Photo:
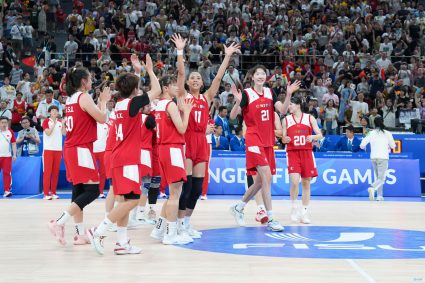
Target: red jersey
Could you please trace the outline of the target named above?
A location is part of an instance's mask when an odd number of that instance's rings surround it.
[[[180,134],[177,130],[172,120],[169,116],[167,110],[169,103],[175,103],[171,100],[165,99],[161,99],[158,103],[155,108],[155,118],[157,125],[157,144],[184,144],[185,140],[184,135]]]
[[[244,90],[241,105],[244,120],[247,128],[246,135],[246,146],[256,146],[269,147],[275,145],[274,106],[277,99],[273,94],[272,89],[264,87],[262,94],[257,93],[254,89],[250,88]]]
[[[207,99],[203,94],[200,94],[198,98],[196,98],[190,94],[187,94],[186,99],[193,99],[193,107],[190,114],[188,127],[186,133],[200,132],[205,134],[207,126],[209,119],[209,107]]]
[[[133,117],[130,116],[130,107],[131,99],[127,98],[118,101],[115,107],[115,115],[116,117],[114,125],[114,130],[116,135],[115,144],[113,148],[111,158],[112,164],[112,168],[129,165],[136,165],[141,164],[140,154],[136,154],[135,150],[140,151],[141,147],[140,133],[141,121],[139,114]]]
[[[115,122],[115,111],[112,111],[109,118],[108,123],[107,121],[108,127],[108,134],[107,138],[105,151],[112,151],[112,150],[114,147],[116,139],[116,135],[114,126]]]
[[[287,132],[287,136],[291,138],[291,142],[287,144],[286,151],[303,150],[312,150],[313,146],[312,143],[306,142],[307,136],[312,135],[312,126],[310,120],[310,115],[303,113],[298,123],[295,117],[293,114],[285,117],[286,126]]]
[[[25,114],[28,106],[27,102],[25,100],[21,100],[19,103],[16,99],[13,102],[13,106],[18,114],[23,115]]]
[[[65,126],[67,134],[65,141],[65,147],[74,147],[80,145],[92,143],[97,140],[97,125],[96,120],[83,110],[79,104],[80,97],[84,93],[78,92],[69,97],[66,103],[65,110],[66,114],[65,119]]]
[[[146,126],[146,120],[149,116],[145,114],[142,114],[141,117],[141,124],[142,122],[140,134],[141,134],[141,148],[143,149],[152,150],[153,140],[153,136],[154,130],[152,129],[148,129]]]

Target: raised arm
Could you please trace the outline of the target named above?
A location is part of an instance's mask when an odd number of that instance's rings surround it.
[[[275,136],[279,138],[283,137],[282,136],[282,132],[283,130],[279,115],[275,112],[274,113],[274,118],[275,132]]]
[[[240,49],[240,45],[235,43],[233,43],[228,47],[224,46],[225,52],[225,56],[220,66],[214,79],[211,84],[210,88],[205,92],[205,96],[211,101],[216,94],[220,86],[221,81],[227,68],[231,58],[234,53],[239,51]]]
[[[177,78],[178,92],[178,96],[181,97],[185,97],[186,93],[185,86],[185,70],[183,53],[187,42],[187,39],[183,39],[183,37],[179,34],[176,34],[172,35],[171,40],[175,45],[177,50],[177,68],[178,74]]]
[[[192,102],[188,102],[183,98],[179,98],[179,104],[181,108],[182,111],[183,109],[183,116],[181,117],[179,110],[176,104],[172,102],[168,105],[167,111],[177,130],[180,134],[184,134],[186,132],[188,124],[190,114],[192,107]]]
[[[97,107],[96,105],[91,97],[86,93],[85,93],[81,95],[79,103],[83,110],[85,111],[91,116],[98,122],[101,123],[105,123],[107,120],[106,108],[107,100],[108,102],[111,98],[111,92],[109,87],[105,87],[99,96],[98,103]]]
[[[241,112],[241,109],[240,104],[242,99],[242,95],[241,91],[237,89],[235,85],[232,85],[232,94],[234,95],[235,99],[235,103],[233,107],[229,116],[229,119],[232,120],[236,118]]]
[[[150,100],[152,101],[156,99],[161,93],[161,87],[157,78],[153,70],[153,65],[152,60],[149,54],[146,55],[146,63],[140,62],[137,56],[138,55],[133,54],[132,53],[131,58],[132,65],[136,75],[140,77],[142,67],[144,67],[149,76],[151,84],[151,89],[147,92]]]
[[[301,82],[297,80],[296,81],[292,83],[288,82],[287,87],[285,99],[283,103],[281,101],[277,101],[274,106],[275,106],[275,110],[282,114],[282,115],[286,115],[292,95],[295,92],[300,88]]]

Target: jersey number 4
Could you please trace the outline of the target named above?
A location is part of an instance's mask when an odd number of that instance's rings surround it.
[[[118,124],[116,128],[116,141],[122,141],[123,139],[123,135],[122,124]]]
[[[306,143],[306,137],[304,136],[294,136],[294,145],[297,146],[304,146]]]

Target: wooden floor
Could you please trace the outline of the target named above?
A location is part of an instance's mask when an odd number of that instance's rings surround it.
[[[106,240],[106,252],[103,257],[96,254],[90,246],[71,246],[74,231],[72,223],[67,224],[66,238],[69,243],[66,247],[60,247],[49,233],[47,227],[48,220],[56,217],[69,205],[69,200],[45,201],[36,199],[8,200],[2,199],[0,203],[0,241],[0,282],[143,282],[203,282],[326,282],[345,283],[356,282],[425,282],[425,259],[401,259],[379,260],[313,259],[247,256],[199,251],[171,246],[163,246],[148,236],[153,226],[147,226],[137,230],[128,231],[133,243],[143,249],[143,254],[130,256],[114,256],[113,251],[115,236],[112,232]],[[373,203],[362,201],[329,201],[321,200],[311,203],[311,217],[315,226],[350,226],[403,229],[425,231],[425,202],[395,202]],[[234,227],[234,221],[228,213],[228,207],[235,201],[229,200],[206,200],[198,203],[198,209],[193,219],[193,224],[198,230]],[[86,209],[86,227],[98,224],[103,217],[103,201],[96,201]],[[274,201],[275,216],[285,225],[289,225],[289,201]],[[254,221],[255,206],[250,203],[246,210],[247,224],[254,226],[258,226]]]

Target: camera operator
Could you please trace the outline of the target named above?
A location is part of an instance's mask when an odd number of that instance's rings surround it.
[[[31,156],[35,155],[39,152],[39,148],[40,140],[39,135],[36,129],[31,127],[30,117],[25,116],[21,120],[21,126],[24,128],[18,132],[18,137],[16,141],[18,145],[18,156]]]

